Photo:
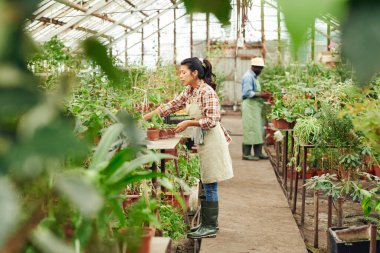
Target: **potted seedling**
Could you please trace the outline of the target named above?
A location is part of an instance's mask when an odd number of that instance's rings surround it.
[[[272,111],[269,116],[272,120],[272,123],[275,128],[280,129],[289,129],[293,127],[293,125],[292,125],[295,120],[294,116],[291,114],[290,110],[287,109],[284,104],[281,100],[277,100],[273,107],[272,106]]]
[[[145,122],[143,123],[145,126],[147,130],[147,139],[151,141],[154,141],[160,139],[160,128],[163,122],[160,116],[154,113],[150,122]]]
[[[154,210],[158,209],[157,208],[157,204],[155,200],[150,200],[143,197],[138,201],[127,208],[127,227],[123,228],[118,231],[120,241],[123,243],[123,249],[126,248],[126,251],[123,250],[122,252],[133,253],[150,253],[150,242],[155,233],[155,227],[159,228],[161,227]]]

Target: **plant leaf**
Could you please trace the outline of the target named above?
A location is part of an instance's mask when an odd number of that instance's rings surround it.
[[[8,179],[3,177],[4,178],[0,178],[0,225],[1,223],[0,230],[0,248],[8,237],[12,231],[17,222],[20,212],[20,208],[16,191],[11,183]]]
[[[123,125],[119,123],[118,123],[111,126],[107,129],[95,151],[91,165],[89,167],[90,170],[99,170],[104,162],[108,160],[107,157],[109,150],[111,146],[116,140],[122,131],[123,127]]]
[[[116,170],[114,174],[109,178],[108,183],[112,184],[117,182],[129,174],[136,169],[143,166],[144,165],[151,162],[157,162],[162,159],[169,158],[177,158],[171,155],[156,153],[151,152],[149,153],[141,156],[129,162],[126,162],[120,169]]]
[[[76,175],[61,175],[56,177],[56,186],[59,191],[67,197],[72,203],[78,207],[82,214],[88,217],[94,217],[99,210],[103,207],[103,198],[93,186],[83,177]]]
[[[213,13],[223,25],[229,25],[230,21],[230,17],[232,8],[229,0],[210,0],[206,1],[200,0],[183,0],[184,4],[187,11],[187,13],[199,12],[206,13]]]
[[[70,253],[75,253],[74,249],[69,246],[64,242],[58,238],[47,229],[40,227],[38,227],[34,232],[32,235],[32,240],[33,242],[42,252],[47,253],[63,253],[61,252]]]
[[[353,8],[347,21],[342,28],[342,46],[343,54],[349,58],[355,70],[357,78],[361,84],[368,82],[372,78],[374,74],[380,71],[380,51],[379,47],[380,41],[380,29],[379,31],[380,22],[379,18],[380,14],[380,3],[371,4],[364,4],[361,6],[357,6]]]

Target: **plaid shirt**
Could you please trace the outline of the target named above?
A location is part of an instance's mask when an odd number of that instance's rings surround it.
[[[195,89],[189,86],[178,96],[173,100],[167,103],[160,106],[159,109],[162,116],[166,116],[184,108],[185,108],[186,104],[193,101],[197,103],[202,112],[202,117],[199,121],[200,127],[204,129],[209,129],[215,127],[217,123],[221,121],[220,110],[220,106],[218,97],[216,93],[212,88],[212,87],[206,84],[205,85],[201,84],[198,88]],[[228,143],[232,140],[225,128],[221,125],[223,131],[225,136]]]

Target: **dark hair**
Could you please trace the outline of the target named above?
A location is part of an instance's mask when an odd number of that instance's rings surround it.
[[[183,60],[180,65],[185,65],[192,71],[198,70],[198,78],[203,80],[215,90],[216,90],[216,84],[213,79],[214,77],[215,79],[215,74],[212,73],[212,66],[210,62],[204,58],[203,63],[202,63],[199,58],[195,57],[191,57],[193,58],[188,58]]]

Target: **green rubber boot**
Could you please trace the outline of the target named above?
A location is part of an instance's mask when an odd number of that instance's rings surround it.
[[[201,216],[202,221],[200,226],[196,231],[188,233],[187,237],[192,239],[209,238],[215,238],[216,236],[217,229],[218,209],[218,202],[204,201],[202,201],[201,204],[202,215]]]
[[[257,157],[259,159],[268,159],[270,158],[262,153],[262,148],[263,144],[255,144],[257,145],[253,145],[254,153],[254,157]]]
[[[259,160],[259,158],[251,155],[251,153],[252,145],[242,144],[242,152],[243,154],[242,159],[244,160],[255,161]]]

